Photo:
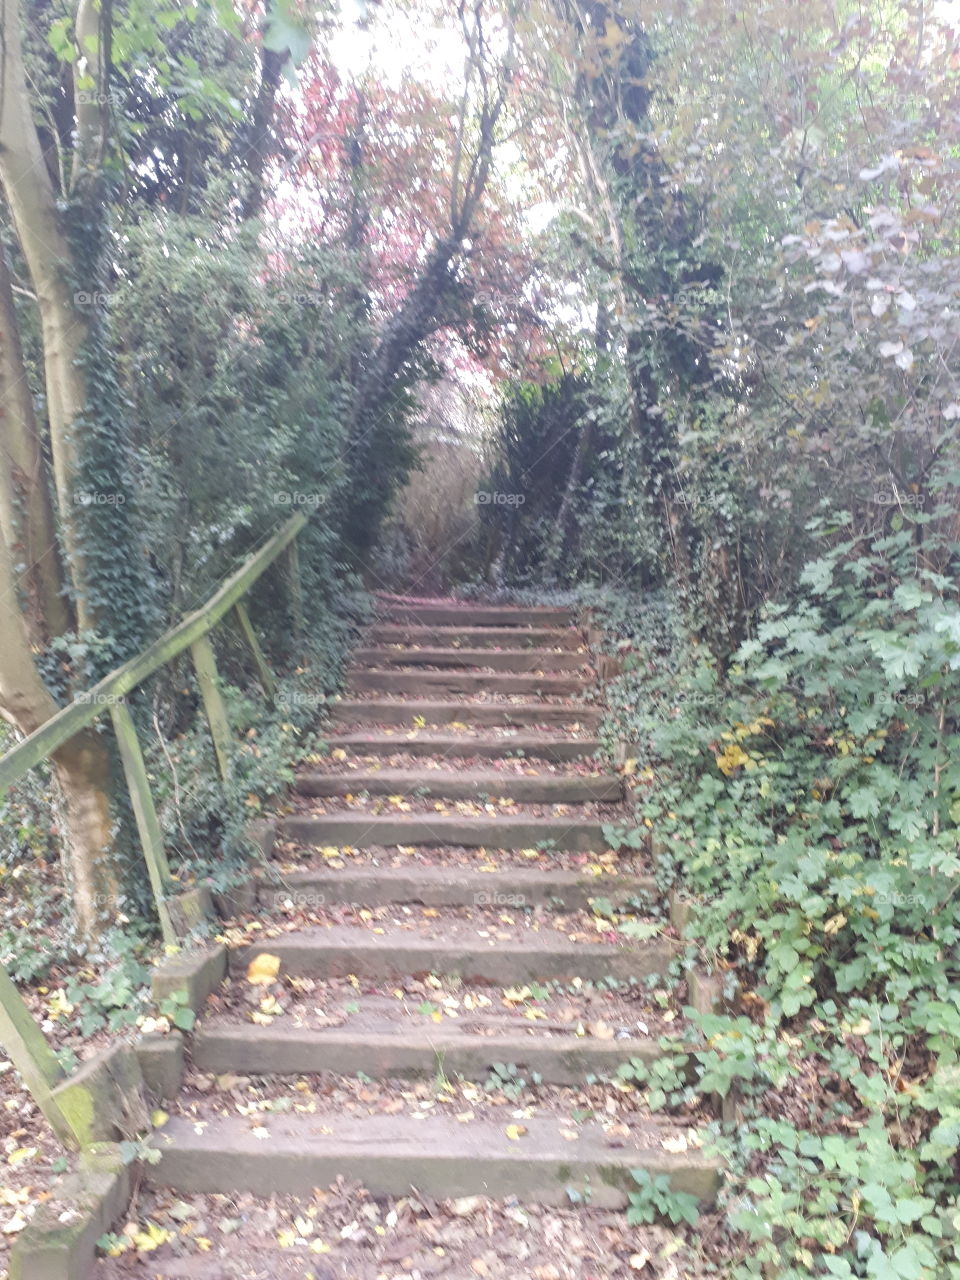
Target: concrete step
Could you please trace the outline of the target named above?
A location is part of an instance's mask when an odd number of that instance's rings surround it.
[[[584,638],[577,628],[522,627],[420,626],[414,624],[378,623],[368,629],[367,637],[370,642],[381,645],[401,644],[423,648],[433,647],[445,650],[452,648],[494,647],[504,649],[523,649],[527,648],[577,650],[584,647]]]
[[[410,795],[467,800],[489,797],[508,797],[524,803],[572,804],[593,801],[620,801],[623,795],[623,781],[615,774],[594,775],[582,774],[532,776],[512,773],[506,770],[470,771],[387,769],[363,769],[340,774],[305,772],[297,776],[296,789],[301,794],[324,797],[366,793],[373,795]]]
[[[679,952],[679,944],[669,938],[625,944],[575,943],[557,930],[529,931],[526,936],[513,940],[480,937],[475,922],[449,918],[442,921],[442,936],[427,937],[392,924],[380,933],[359,926],[337,925],[287,933],[232,950],[229,957],[231,972],[244,972],[254,956],[266,953],[280,957],[282,972],[294,976],[327,978],[353,976],[378,980],[434,973],[459,976],[466,982],[485,982],[505,986],[537,981],[599,981],[610,977],[626,980],[662,975]]]
[[[623,1208],[632,1185],[630,1170],[644,1167],[653,1175],[667,1175],[673,1187],[709,1201],[716,1193],[720,1173],[717,1164],[696,1151],[674,1154],[665,1148],[664,1141],[682,1131],[675,1125],[650,1119],[642,1129],[635,1125],[620,1146],[613,1146],[597,1122],[580,1125],[576,1141],[566,1140],[561,1131],[570,1121],[560,1113],[541,1113],[524,1120],[524,1135],[517,1142],[507,1136],[505,1118],[460,1123],[451,1115],[361,1115],[336,1113],[256,1115],[255,1119],[211,1113],[175,1116],[152,1139],[161,1155],[157,1164],[144,1163],[144,1177],[152,1184],[179,1193],[247,1193],[267,1197],[282,1193],[308,1196],[342,1176],[362,1182],[373,1195],[406,1195],[413,1186],[423,1195],[444,1198],[470,1195],[515,1196],[532,1204],[567,1205],[573,1191],[599,1207]]]
[[[500,816],[466,817],[458,815],[377,815],[339,813],[326,815],[290,815],[278,822],[278,837],[305,844],[339,846],[446,845],[503,849],[521,849],[547,843],[561,849],[581,852],[602,851],[608,848],[602,832],[602,825],[597,819],[522,817]]]
[[[646,895],[651,898],[658,892],[653,877],[615,874],[594,875],[556,870],[501,869],[495,873],[438,867],[397,868],[378,866],[359,866],[337,870],[322,868],[284,874],[282,883],[261,878],[257,886],[257,903],[270,909],[287,904],[306,908],[337,904],[358,904],[370,907],[416,903],[431,907],[452,906],[484,906],[522,908],[548,906],[564,910],[586,909],[593,898],[604,898],[616,904]]]
[[[583,731],[597,730],[602,718],[602,710],[596,706],[529,702],[523,703],[469,703],[440,700],[413,699],[405,700],[344,698],[330,703],[331,713],[337,722],[353,724],[401,724],[413,728],[419,718],[426,725],[444,726],[454,723],[470,725],[531,727],[542,726],[577,726]]]
[[[378,692],[409,697],[423,696],[430,698],[446,695],[496,693],[519,695],[560,697],[583,696],[596,684],[592,677],[573,674],[490,673],[462,671],[415,671],[381,670],[351,668],[348,674],[350,692]]]
[[[378,613],[386,621],[427,626],[479,627],[483,626],[508,627],[565,628],[576,621],[572,610],[559,608],[503,606],[484,606],[468,604],[423,604],[398,600],[385,601],[381,599],[378,603]]]
[[[577,671],[590,665],[590,654],[568,650],[557,652],[536,648],[508,648],[504,649],[484,648],[394,647],[381,646],[359,648],[352,653],[355,666],[372,668],[401,667],[487,668],[504,672],[546,672]]]
[[[503,759],[511,758],[540,759],[555,763],[593,757],[600,751],[600,741],[594,738],[563,738],[525,734],[513,734],[499,738],[449,735],[419,731],[415,737],[409,738],[401,734],[358,733],[329,736],[326,740],[331,750],[342,749],[357,757],[403,753],[419,757]]]
[[[495,1062],[515,1065],[522,1076],[539,1075],[544,1083],[567,1086],[582,1085],[588,1075],[612,1077],[624,1062],[634,1057],[650,1063],[665,1054],[656,1041],[650,1037],[602,1040],[570,1034],[552,1037],[527,1035],[520,1029],[499,1035],[459,1032],[455,1025],[429,1028],[383,1022],[382,1028],[353,1031],[344,1026],[317,1030],[287,1025],[281,1020],[267,1027],[244,1023],[217,1023],[202,1026],[193,1039],[192,1062],[198,1071],[259,1076],[312,1074],[327,1071],[343,1075],[364,1074],[372,1078],[434,1078],[440,1066],[446,1075],[478,1082],[486,1081]]]

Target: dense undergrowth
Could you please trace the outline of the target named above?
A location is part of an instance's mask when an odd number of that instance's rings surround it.
[[[819,527],[825,552],[805,566],[797,592],[786,603],[768,603],[755,632],[720,670],[667,596],[609,602],[603,617],[624,658],[625,672],[611,687],[610,739],[628,743],[638,821],[658,837],[658,877],[686,897],[692,909],[687,934],[698,957],[722,978],[725,1012],[697,1018],[702,1046],[643,1082],[653,1106],[684,1107],[695,1093],[726,1095],[728,1124],[717,1123],[717,1142],[731,1168],[722,1201],[735,1254],[732,1276],[861,1276],[905,1280],[960,1276],[960,1091],[960,997],[958,993],[960,770],[960,608],[957,591],[957,547],[938,542],[933,517],[899,521],[867,537]]]

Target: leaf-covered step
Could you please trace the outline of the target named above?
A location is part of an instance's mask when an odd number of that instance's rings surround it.
[[[257,902],[266,907],[305,904],[353,903],[373,907],[391,904],[420,903],[426,906],[488,905],[526,909],[540,906],[569,910],[583,910],[595,900],[606,900],[615,905],[646,897],[652,899],[657,892],[654,878],[627,874],[592,874],[541,868],[535,870],[503,869],[495,872],[473,871],[441,864],[433,867],[415,866],[407,869],[378,865],[332,869],[328,866],[260,879],[257,889]]]
[[[393,667],[488,668],[492,671],[520,673],[527,672],[543,672],[578,671],[589,666],[589,654],[566,649],[557,651],[532,648],[503,649],[485,648],[382,646],[359,648],[352,653],[352,660],[356,667],[382,668]]]
[[[413,624],[379,623],[368,629],[367,638],[369,643],[381,645],[406,645],[424,648],[434,647],[445,651],[461,647],[466,649],[492,647],[511,650],[528,648],[577,650],[583,648],[583,637],[578,630],[568,627],[564,628],[524,627],[420,626]]]
[[[609,977],[626,980],[663,974],[679,953],[679,943],[657,935],[646,940],[607,944],[574,940],[553,929],[500,937],[495,927],[484,929],[472,921],[441,917],[432,932],[412,932],[392,923],[368,928],[340,924],[302,929],[230,949],[231,972],[243,971],[260,954],[278,958],[280,973],[311,977],[355,976],[381,980],[396,976],[436,973],[459,975],[463,980],[511,985],[535,981],[583,979],[596,982]]]
[[[440,769],[385,769],[357,770],[343,773],[306,771],[298,775],[295,788],[303,795],[329,797],[366,792],[372,795],[406,795],[413,793],[423,796],[457,800],[483,799],[489,797],[509,797],[519,802],[532,803],[583,803],[589,801],[615,802],[622,798],[623,786],[621,778],[614,774],[547,774],[541,776],[494,771],[460,770],[456,772]]]
[[[415,729],[409,732],[398,730],[394,732],[354,732],[329,735],[325,740],[331,751],[344,751],[352,756],[389,755],[400,752],[420,757],[450,758],[467,756],[493,760],[513,759],[544,760],[552,763],[589,759],[597,755],[601,745],[598,739],[589,737],[557,736],[549,732],[540,735],[510,731],[495,737],[466,732],[446,733],[438,731]]]
[[[518,696],[558,698],[583,695],[589,692],[594,681],[577,674],[539,674],[503,672],[490,673],[452,670],[436,671],[417,671],[353,669],[348,673],[348,688],[352,693],[375,692],[413,697],[418,696],[430,697],[495,693]]]
[[[278,834],[283,838],[320,845],[458,845],[514,849],[543,845],[578,851],[601,851],[607,848],[602,823],[595,819],[496,816],[422,815],[413,813],[396,816],[345,813],[287,816],[278,822]]]
[[[599,1121],[570,1128],[567,1116],[557,1111],[516,1120],[473,1120],[461,1122],[449,1114],[341,1114],[334,1110],[240,1116],[200,1110],[173,1118],[153,1138],[161,1159],[143,1166],[148,1181],[181,1194],[214,1191],[225,1194],[308,1194],[343,1177],[360,1181],[375,1195],[406,1194],[412,1186],[429,1196],[514,1195],[530,1203],[562,1205],[586,1196],[592,1204],[623,1208],[635,1183],[633,1169],[668,1178],[671,1190],[706,1202],[714,1199],[719,1179],[719,1164],[697,1149],[679,1148],[687,1139],[681,1128],[651,1121],[631,1128],[628,1139],[611,1142]]]
[[[447,699],[352,699],[348,697],[335,700],[329,706],[336,722],[343,724],[387,724],[406,725],[409,729],[453,725],[510,726],[529,729],[540,727],[565,728],[572,732],[588,733],[598,728],[602,719],[602,710],[594,705],[536,702],[459,702]]]

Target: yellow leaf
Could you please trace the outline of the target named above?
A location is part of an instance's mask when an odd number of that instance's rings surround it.
[[[151,1120],[154,1128],[161,1128],[169,1121],[169,1113],[161,1109],[157,1109],[152,1112]]]
[[[309,1250],[317,1254],[325,1254],[331,1252],[331,1246],[322,1240],[315,1239],[309,1243]]]
[[[289,1248],[294,1246],[297,1238],[295,1232],[290,1229],[283,1229],[277,1233],[277,1242],[281,1248]]]
[[[267,986],[276,980],[280,969],[281,962],[278,956],[267,953],[262,953],[254,958],[250,963],[247,970],[247,980],[253,985]]]
[[[171,1232],[152,1222],[148,1222],[144,1229],[136,1231],[132,1237],[133,1244],[140,1253],[147,1253],[153,1251],[173,1238]]]
[[[511,1124],[506,1127],[505,1132],[508,1139],[514,1140],[518,1140],[528,1132],[526,1126],[515,1124]]]
[[[341,748],[336,748],[331,753],[331,759],[338,761],[344,761],[347,757],[347,753],[345,749]]]
[[[624,761],[620,772],[625,776],[632,776],[636,771],[637,763],[636,759],[631,758]]]
[[[15,1166],[33,1158],[39,1153],[37,1147],[20,1147],[11,1152],[7,1158],[8,1165]]]
[[[503,994],[503,1000],[505,1003],[512,1004],[522,1003],[531,997],[532,992],[529,986],[524,986],[519,988],[510,988],[505,990]]]
[[[208,1252],[212,1246],[212,1242],[208,1237],[198,1236],[194,1241],[201,1252]]]

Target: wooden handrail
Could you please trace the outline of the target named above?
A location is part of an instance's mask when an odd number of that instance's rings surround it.
[[[237,604],[274,561],[294,540],[306,523],[307,513],[300,512],[292,517],[218,589],[203,606],[187,615],[181,622],[167,631],[142,652],[109,674],[0,758],[0,790],[5,790],[77,733],[96,719],[153,673],[208,634],[232,607]]]

